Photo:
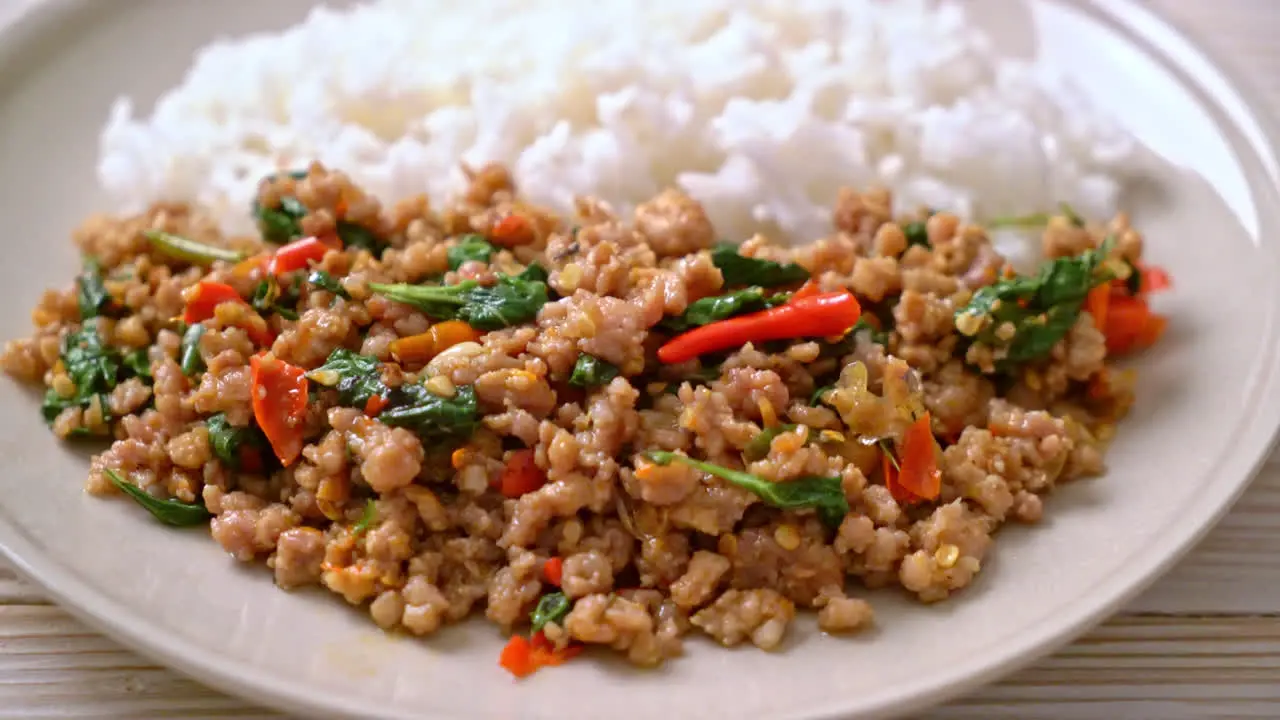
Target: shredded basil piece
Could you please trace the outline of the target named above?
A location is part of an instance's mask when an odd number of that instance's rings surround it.
[[[409,305],[437,320],[459,319],[480,330],[495,330],[522,324],[534,320],[538,312],[549,300],[547,285],[541,281],[501,275],[494,286],[483,286],[471,279],[453,286],[370,283],[370,289],[392,300]]]
[[[116,471],[104,467],[103,472],[111,483],[145,509],[154,517],[164,524],[176,527],[185,527],[205,524],[212,516],[203,504],[186,503],[173,499],[157,499],[141,488],[125,480]]]
[[[737,246],[730,243],[720,243],[712,250],[711,255],[714,264],[721,271],[725,286],[749,286],[772,287],[802,283],[810,278],[810,273],[802,267],[794,263],[781,264],[773,261],[747,257],[739,254]]]
[[[530,282],[540,282],[545,284],[549,280],[549,275],[546,269],[537,263],[531,263],[520,273],[516,277],[517,279]]]
[[[542,630],[549,623],[561,624],[572,608],[572,601],[562,592],[557,591],[545,595],[541,598],[531,614],[531,630],[535,633]]]
[[[317,269],[312,271],[307,277],[307,282],[322,290],[329,292],[348,301],[351,297],[349,293],[341,283],[326,271]]]
[[[447,398],[436,395],[421,385],[403,385],[392,390],[388,396],[389,406],[378,415],[378,420],[387,425],[408,428],[424,439],[441,439],[469,437],[479,425],[480,415],[474,388],[470,386],[459,387],[453,397]]]
[[[1005,352],[999,363],[1000,369],[1007,370],[1017,365],[1044,357],[1065,336],[1078,318],[1088,293],[1094,286],[1110,281],[1114,277],[1102,266],[1113,245],[1113,238],[1107,238],[1099,248],[1087,251],[1078,256],[1058,258],[1043,265],[1035,276],[1017,276],[1001,280],[977,291],[967,305],[956,312],[955,321],[958,329],[977,327],[974,338]],[[1015,331],[1010,339],[997,331],[1006,323],[1012,325]]]
[[[184,375],[191,376],[204,371],[205,365],[200,352],[200,341],[207,330],[202,323],[195,323],[187,328],[183,334],[180,349],[180,365]]]
[[[233,426],[222,412],[209,417],[206,421],[210,444],[214,454],[225,466],[235,470],[242,470],[242,448],[246,447],[259,451],[266,449],[269,445],[262,431],[253,426],[245,427]]]
[[[361,225],[347,221],[338,221],[336,231],[345,249],[349,250],[356,249],[365,249],[377,257],[385,245],[373,231]]]
[[[828,392],[834,390],[834,386],[830,385],[827,385],[816,388],[810,397],[809,405],[815,407],[826,405],[825,396]]]
[[[644,455],[655,464],[664,465],[677,461],[754,493],[768,505],[781,509],[795,509],[810,508],[816,510],[820,519],[829,527],[838,527],[850,510],[840,477],[810,476],[783,482],[773,482],[749,473],[731,469],[672,452],[651,450]]]
[[[78,305],[82,322],[103,314],[109,306],[111,299],[105,287],[100,265],[96,260],[90,257],[85,257],[82,271],[76,278]]]
[[[254,292],[250,302],[251,306],[264,315],[273,313],[291,321],[297,321],[298,313],[293,309],[298,301],[300,286],[296,281],[287,288],[282,288],[275,276],[269,276],[260,281]]]
[[[491,257],[497,250],[489,241],[479,234],[468,234],[459,238],[457,244],[448,249],[447,256],[450,270],[456,270],[464,263],[468,261],[476,261],[484,263],[489,263]]]
[[[781,434],[794,431],[799,426],[794,424],[783,424],[766,428],[752,439],[743,450],[743,457],[750,462],[761,460],[768,456],[772,441]]]
[[[569,380],[570,385],[585,388],[606,385],[621,373],[616,366],[594,356],[584,353],[579,355]]]
[[[368,531],[377,520],[377,512],[376,501],[372,498],[367,499],[363,513],[360,519],[352,529],[353,534],[360,535]]]
[[[363,408],[373,395],[387,396],[389,389],[382,383],[380,368],[381,363],[376,357],[362,355],[346,348],[337,348],[331,352],[324,365],[308,373],[308,378],[326,387],[335,388],[339,394],[339,401],[345,406]]]
[[[919,245],[927,248],[931,246],[928,239],[927,226],[926,221],[912,221],[901,227],[906,238],[908,247]]]
[[[681,316],[665,318],[659,326],[666,331],[675,333],[709,324],[735,316],[763,310],[785,304],[791,297],[791,293],[778,293],[768,296],[761,287],[750,287],[717,296],[702,298],[689,304]]]
[[[46,393],[41,406],[42,417],[50,424],[65,410],[72,407],[87,409],[97,404],[105,424],[112,420],[109,406],[109,394],[121,382],[131,377],[149,378],[150,371],[145,352],[140,357],[135,351],[125,355],[115,348],[105,343],[98,331],[96,322],[85,323],[79,330],[67,334],[62,340],[59,357],[68,376],[75,386],[74,392],[66,398],[50,387]],[[83,427],[72,433],[73,437],[89,436],[91,431]]]
[[[425,439],[469,436],[479,424],[480,415],[474,390],[471,386],[460,386],[453,398],[438,397],[421,384],[407,384],[391,389],[382,382],[379,360],[339,347],[332,352],[324,365],[308,373],[307,377],[320,385],[336,389],[343,406],[363,408],[372,396],[377,395],[387,399],[387,406],[376,417],[386,425],[406,427]]]
[[[122,362],[125,369],[134,376],[138,377],[144,380],[150,381],[152,377],[149,358],[147,349],[143,348],[139,348],[127,353],[122,356]]]

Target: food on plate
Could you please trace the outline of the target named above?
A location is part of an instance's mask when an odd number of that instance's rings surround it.
[[[605,198],[623,215],[669,186],[697,198],[722,236],[744,238],[763,228],[805,241],[826,234],[837,186],[886,187],[904,208],[939,207],[969,218],[1022,214],[1067,203],[1089,218],[1114,216],[1123,183],[1144,171],[1137,144],[1111,119],[1093,109],[1082,92],[1036,63],[1007,57],[967,14],[969,3],[928,0],[633,0],[499,0],[481,5],[439,0],[384,0],[342,9],[317,8],[303,23],[283,31],[222,40],[201,51],[182,83],[151,107],[120,99],[103,134],[98,177],[121,211],[141,212],[156,200],[188,202],[208,209],[229,233],[254,231],[245,209],[255,197],[259,177],[316,161],[341,170],[386,206],[423,191],[436,198],[454,195],[466,185],[456,161],[509,166],[529,201],[568,214],[578,194]],[[1017,265],[1035,265],[1022,243],[997,237],[999,248]]]
[[[12,376],[45,386],[42,413],[58,438],[108,440],[89,468],[89,493],[126,496],[167,526],[203,526],[238,561],[266,563],[280,588],[321,586],[366,609],[378,626],[419,636],[480,613],[512,636],[497,662],[518,677],[565,662],[590,645],[608,646],[643,666],[680,655],[684,636],[699,632],[723,644],[778,648],[798,610],[812,609],[826,632],[856,632],[873,621],[863,589],[897,585],[925,602],[940,601],[975,581],[1004,522],[1036,523],[1055,484],[1101,473],[1106,445],[1133,400],[1133,375],[1109,361],[1157,342],[1167,323],[1148,302],[1170,279],[1142,261],[1143,240],[1123,214],[1100,225],[1071,209],[1010,223],[1037,226],[1045,261],[1032,273],[1017,273],[981,227],[946,211],[895,212],[888,190],[840,190],[827,233],[794,247],[720,234],[702,205],[679,189],[665,189],[624,215],[586,196],[565,216],[521,198],[509,169],[492,163],[469,171],[470,184],[457,200],[437,208],[423,194],[386,207],[340,172],[315,165],[263,179],[250,209],[259,233],[225,236],[215,215],[198,206],[159,202],[138,215],[92,217],[74,234],[85,264],[70,287],[46,291],[33,312],[34,334],[7,344],[0,362]]]

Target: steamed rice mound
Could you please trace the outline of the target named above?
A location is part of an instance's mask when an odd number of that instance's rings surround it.
[[[856,632],[873,622],[864,590],[894,585],[926,602],[941,601],[975,581],[1003,523],[1037,523],[1056,484],[1101,473],[1105,444],[1132,401],[1130,376],[1108,368],[1108,339],[1085,310],[1041,356],[1016,365],[981,334],[957,332],[957,311],[1011,272],[982,229],[943,212],[894,219],[887,191],[841,191],[828,234],[793,250],[750,237],[737,256],[799,265],[819,291],[852,290],[870,319],[845,336],[748,344],[675,364],[655,357],[693,302],[734,292],[714,254],[719,237],[699,203],[668,189],[621,218],[596,199],[580,199],[572,218],[521,202],[504,167],[481,167],[456,203],[435,209],[424,195],[384,208],[340,173],[315,165],[306,173],[267,180],[259,188],[259,210],[296,201],[298,234],[346,241],[313,265],[282,275],[276,304],[253,304],[270,266],[252,259],[275,249],[256,237],[225,237],[200,208],[160,204],[135,217],[93,217],[76,232],[75,242],[98,265],[103,293],[94,297],[90,281],[45,293],[33,313],[33,336],[8,343],[1,362],[11,376],[47,387],[46,417],[59,438],[105,437],[112,443],[92,461],[86,487],[94,495],[119,495],[112,472],[153,497],[207,508],[212,538],[240,562],[265,563],[282,589],[321,585],[367,611],[381,628],[422,636],[479,613],[509,633],[527,633],[531,616],[557,591],[564,597],[540,636],[557,650],[605,645],[646,666],[677,656],[690,632],[773,650],[800,609],[812,609],[826,632]],[[528,320],[476,333],[437,352],[414,356],[407,341],[444,323],[370,288],[377,283],[496,286],[544,268],[549,297]],[[267,350],[275,361],[311,372],[304,411],[289,429],[302,443],[297,459],[281,467],[276,438],[262,442],[253,357]],[[380,420],[396,409],[342,403],[352,389],[323,371],[342,353],[375,369],[363,378],[389,397],[421,397],[463,415],[467,397],[474,401],[474,422],[451,428]],[[1122,216],[1102,228],[1055,216],[1042,234],[1049,259],[1107,252],[1106,262],[1138,265],[1142,240]],[[779,508],[761,494],[683,462],[654,463],[652,450],[687,456],[776,485],[831,477],[846,511],[831,519],[811,507]],[[889,477],[905,433],[924,416],[941,481],[933,497],[903,495]],[[68,363],[68,339],[87,330],[120,359],[112,387],[80,403]],[[143,231],[158,230],[251,257],[200,268],[159,250]],[[230,284],[245,301],[219,304],[193,343],[179,324],[201,282]],[[796,292],[802,280],[769,291]]]

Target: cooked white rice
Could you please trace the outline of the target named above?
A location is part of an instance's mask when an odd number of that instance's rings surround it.
[[[1028,64],[1000,58],[957,3],[922,0],[497,0],[461,3],[444,0],[381,0],[347,11],[316,9],[305,22],[286,31],[219,42],[202,50],[182,84],[160,100],[151,118],[139,117],[130,99],[119,99],[102,134],[99,178],[122,212],[162,199],[194,201],[216,208],[229,231],[246,231],[256,183],[265,174],[317,160],[343,170],[386,202],[425,191],[437,196],[457,190],[459,163],[506,162],[531,200],[566,208],[575,194],[601,195],[623,210],[671,183],[702,201],[726,237],[742,236],[763,225],[806,239],[828,232],[831,202],[839,185],[890,187],[903,207],[926,205],[977,217],[1048,209],[1065,200],[1093,216],[1113,212],[1121,184],[1138,160],[1134,142],[1068,86]]]

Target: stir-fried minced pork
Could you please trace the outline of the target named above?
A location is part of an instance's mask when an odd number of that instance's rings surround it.
[[[1133,400],[1131,375],[1108,366],[1109,357],[1154,343],[1164,323],[1145,303],[1168,279],[1140,262],[1141,240],[1123,216],[1097,227],[1066,213],[1044,227],[1045,267],[1035,276],[1017,276],[993,249],[983,229],[942,212],[893,219],[885,192],[841,192],[830,235],[791,249],[756,238],[724,246],[697,201],[670,189],[621,218],[598,200],[582,199],[577,217],[562,218],[520,201],[504,168],[481,168],[466,195],[438,212],[422,197],[384,209],[340,173],[317,166],[264,180],[255,209],[264,237],[222,238],[199,209],[161,204],[134,218],[91,218],[74,236],[87,261],[74,286],[45,292],[33,313],[34,333],[6,345],[2,366],[17,379],[45,385],[44,417],[58,437],[113,440],[90,464],[87,490],[100,496],[126,491],[166,523],[199,524],[236,560],[267,563],[281,589],[319,585],[368,610],[377,625],[422,636],[479,613],[516,637],[502,661],[516,674],[563,661],[583,646],[605,645],[646,666],[674,657],[693,629],[723,643],[778,648],[798,608],[815,610],[821,629],[853,633],[874,621],[864,589],[897,584],[927,603],[942,600],[977,580],[1001,524],[1038,522],[1056,484],[1101,472],[1104,447]]]

